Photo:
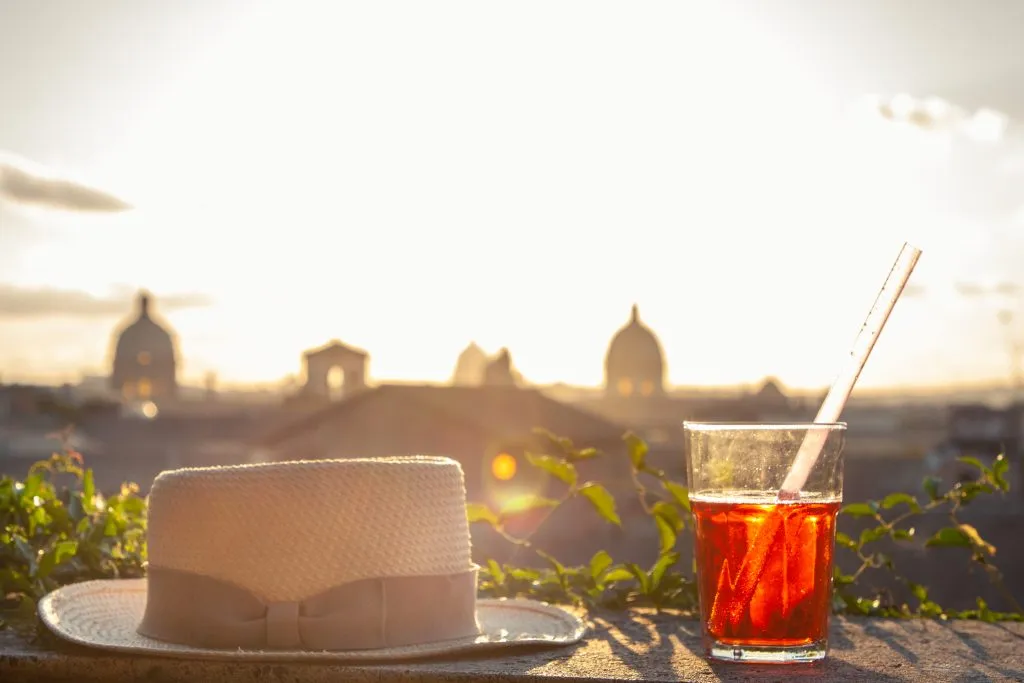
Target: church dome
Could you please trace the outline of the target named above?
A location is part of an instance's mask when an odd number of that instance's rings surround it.
[[[660,342],[654,332],[640,320],[638,306],[633,304],[630,322],[616,333],[610,342],[605,362],[606,393],[624,396],[649,396],[663,393],[665,365],[663,353]]]
[[[139,297],[139,313],[137,318],[120,333],[117,344],[118,355],[122,352],[147,351],[152,354],[173,355],[174,351],[174,344],[170,333],[150,316],[150,297],[142,293]]]
[[[143,291],[138,298],[138,314],[135,320],[118,334],[115,347],[111,382],[113,387],[127,398],[149,399],[176,394],[176,349],[171,333],[151,317],[151,297]]]

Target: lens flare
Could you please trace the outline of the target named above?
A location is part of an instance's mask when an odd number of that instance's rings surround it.
[[[500,481],[508,481],[515,477],[517,469],[517,462],[514,457],[506,453],[502,453],[494,457],[491,468],[492,473],[495,478]]]

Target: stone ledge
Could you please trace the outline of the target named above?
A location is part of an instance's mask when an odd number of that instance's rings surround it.
[[[806,677],[825,682],[950,681],[1024,681],[1024,624],[991,624],[963,621],[946,623],[920,620],[834,619],[832,627],[832,654],[826,662],[813,665],[767,666],[710,663],[700,656],[698,623],[671,615],[638,611],[594,616],[590,637],[580,645],[563,649],[517,650],[503,656],[427,661],[389,665],[355,666],[204,662],[151,657],[113,656],[26,636],[24,629],[0,631],[0,680],[9,683],[144,681],[167,683],[217,681],[225,683],[260,682],[315,683],[333,681],[416,683],[462,681],[510,682],[558,679],[582,681],[776,681]]]

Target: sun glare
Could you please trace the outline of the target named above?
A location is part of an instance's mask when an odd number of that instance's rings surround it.
[[[941,188],[964,182],[975,156],[964,140],[1004,141],[1015,129],[998,112],[980,111],[969,121],[970,137],[910,122],[949,120],[952,103],[903,95],[863,98],[847,116],[828,65],[807,59],[801,42],[760,13],[719,3],[623,9],[576,2],[545,9],[542,23],[531,12],[511,13],[406,5],[401,22],[375,4],[338,4],[319,23],[266,1],[240,5],[228,22],[208,22],[165,79],[95,95],[132,115],[105,119],[89,135],[100,155],[40,158],[50,167],[71,169],[130,201],[138,210],[110,216],[31,214],[53,237],[33,238],[4,270],[5,284],[115,298],[119,282],[169,295],[201,293],[211,301],[207,308],[162,307],[181,344],[183,379],[195,385],[211,370],[231,385],[276,386],[302,371],[299,354],[336,336],[371,353],[370,380],[447,382],[453,361],[471,338],[490,350],[507,346],[528,384],[600,387],[607,344],[636,301],[664,347],[668,385],[740,385],[774,373],[792,388],[821,387],[832,379],[836,364],[904,238],[926,251],[913,283],[924,288],[1003,263],[1000,280],[1014,273],[1011,257],[991,242],[967,254],[965,236],[989,234],[937,201]],[[115,315],[22,320],[0,338],[0,365],[24,368],[22,378],[98,374]],[[971,360],[996,353],[964,324],[953,325],[945,304],[923,296],[911,306],[903,305],[859,386],[938,380],[949,375],[943,364],[919,362],[921,338],[936,338]],[[600,273],[583,287],[568,268],[542,278],[493,276],[495,257],[505,264],[535,262],[543,252],[581,262]],[[481,471],[492,484],[518,478],[516,458],[504,453]],[[654,395],[652,384],[624,379],[609,388],[621,397]],[[123,252],[160,244],[160,259],[124,259]],[[470,248],[501,238],[501,255],[481,258]],[[55,347],[66,326],[88,345]],[[581,239],[583,228],[615,239]],[[377,286],[395,277],[416,286]],[[628,277],[612,276],[632,261]]]
[[[536,499],[535,495],[527,493],[518,494],[507,499],[501,507],[502,514],[514,515],[526,511],[532,508]]]
[[[517,463],[514,457],[506,453],[501,453],[494,458],[492,462],[492,473],[495,478],[500,481],[508,481],[515,477],[517,469]]]

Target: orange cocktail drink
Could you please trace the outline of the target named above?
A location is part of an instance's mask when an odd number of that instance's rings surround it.
[[[836,517],[841,502],[843,425],[750,425],[687,423],[692,512],[695,526],[695,552],[705,654],[719,660],[773,662],[815,661],[827,654]],[[795,499],[779,495],[780,485],[808,429],[829,430],[822,438],[824,447],[803,489]]]

